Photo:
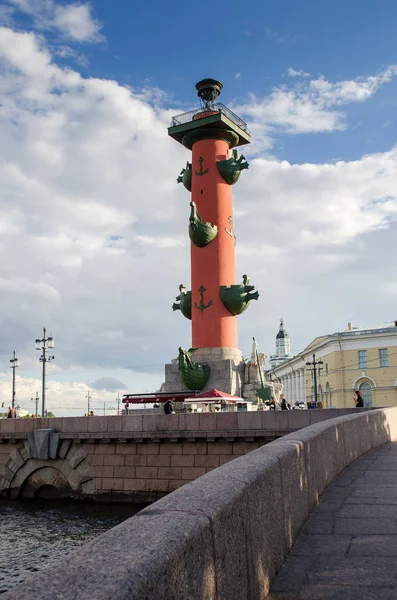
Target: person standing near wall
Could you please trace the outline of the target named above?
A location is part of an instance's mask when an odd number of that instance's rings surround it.
[[[363,396],[361,391],[358,390],[354,392],[353,399],[357,408],[362,407],[364,407],[364,403]]]
[[[167,400],[164,405],[164,413],[168,415],[168,414],[172,414],[174,413],[174,409],[173,404],[171,400]]]

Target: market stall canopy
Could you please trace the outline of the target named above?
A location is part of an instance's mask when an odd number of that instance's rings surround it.
[[[137,404],[164,403],[169,400],[176,402],[182,402],[188,398],[196,397],[194,392],[182,393],[164,393],[156,392],[158,393],[146,394],[127,394],[123,396],[122,402],[125,404]]]
[[[206,392],[201,393],[194,396],[190,395],[186,400],[186,402],[215,402],[223,400],[234,403],[235,402],[245,402],[241,397],[235,396],[222,391],[218,390],[214,388]]]

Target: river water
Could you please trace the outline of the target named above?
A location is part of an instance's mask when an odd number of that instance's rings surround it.
[[[74,549],[137,513],[143,506],[127,504],[101,504],[38,500],[21,502],[0,500],[0,595],[38,571],[43,570],[50,564],[59,560]]]

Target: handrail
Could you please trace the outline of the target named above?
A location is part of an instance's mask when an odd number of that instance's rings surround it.
[[[247,124],[239,117],[232,111],[224,105],[219,102],[211,105],[211,107],[205,109],[201,108],[182,113],[173,117],[172,116],[171,127],[174,127],[186,124],[193,121],[195,116],[202,112],[211,112],[224,114],[228,118],[236,125],[246,132],[249,133]]]

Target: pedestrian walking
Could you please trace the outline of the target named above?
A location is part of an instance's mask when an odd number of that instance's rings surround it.
[[[283,394],[281,394],[280,397],[280,404],[281,410],[288,410],[290,406],[287,402],[287,401]]]

